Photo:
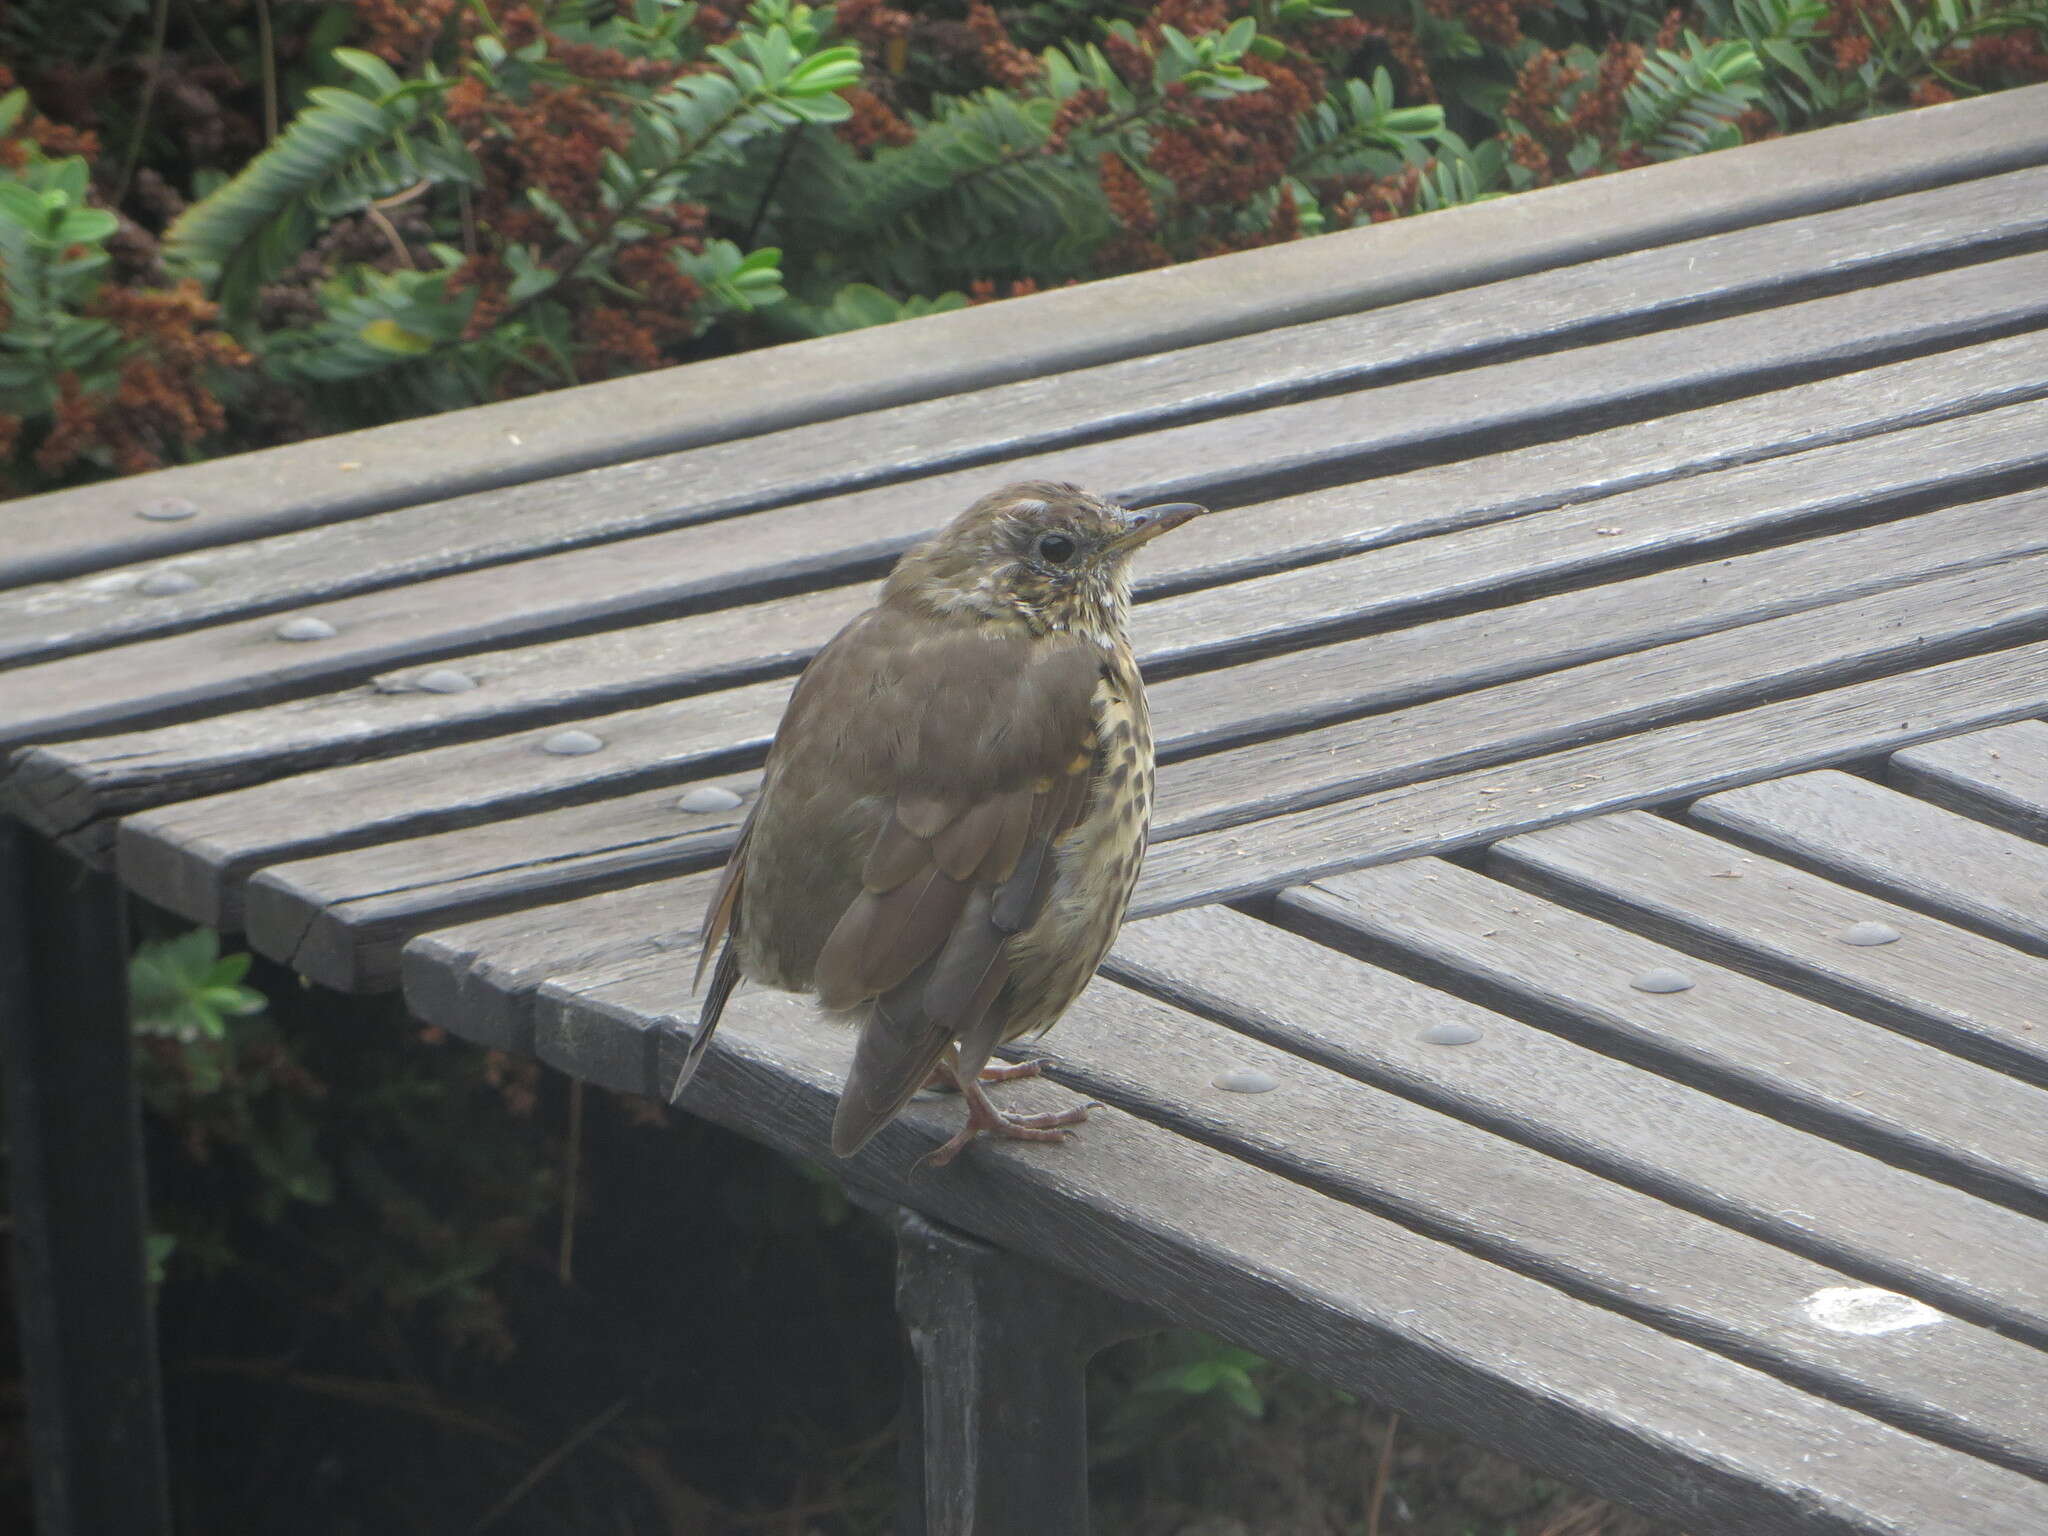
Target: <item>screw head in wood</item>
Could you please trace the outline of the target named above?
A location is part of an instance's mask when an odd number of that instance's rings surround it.
[[[1425,1043],[1447,1046],[1458,1046],[1473,1043],[1482,1038],[1483,1030],[1477,1025],[1461,1021],[1447,1021],[1429,1026],[1419,1033],[1418,1038]]]
[[[1259,1094],[1275,1090],[1280,1086],[1280,1080],[1272,1074],[1255,1068],[1240,1067],[1226,1070],[1212,1078],[1212,1086],[1227,1092],[1251,1094]]]
[[[1902,936],[1898,930],[1884,923],[1872,921],[1863,921],[1851,925],[1839,935],[1840,941],[1851,946],[1872,947],[1898,942]]]
[[[316,617],[302,615],[289,619],[278,625],[274,632],[277,639],[293,642],[309,642],[332,638],[338,634],[336,627],[327,621]]]
[[[707,814],[735,809],[744,802],[742,797],[730,789],[714,785],[701,785],[693,788],[680,797],[676,803],[678,809],[690,814]]]
[[[439,694],[450,694],[471,691],[478,686],[477,680],[470,675],[454,668],[435,668],[421,674],[414,679],[414,686],[422,691]]]
[[[1690,990],[1694,985],[1693,979],[1683,972],[1672,968],[1664,967],[1647,970],[1630,978],[1629,985],[1635,990],[1656,994],[1668,994]]]
[[[200,510],[196,503],[181,497],[164,497],[150,500],[135,508],[134,515],[145,520],[167,522],[187,520],[197,515]]]
[[[202,584],[197,577],[188,572],[174,569],[169,569],[155,572],[139,581],[136,590],[141,594],[151,596],[165,596],[180,595],[198,589]]]
[[[586,755],[600,751],[606,745],[601,738],[586,730],[578,729],[567,729],[551,734],[540,743],[541,750],[549,754],[567,756]]]

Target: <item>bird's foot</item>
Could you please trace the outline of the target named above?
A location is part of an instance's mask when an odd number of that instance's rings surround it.
[[[1085,1122],[1089,1110],[1100,1106],[1091,1102],[1064,1110],[1024,1115],[1007,1115],[993,1104],[976,1081],[963,1086],[968,1112],[966,1122],[953,1138],[922,1159],[919,1166],[944,1167],[980,1135],[985,1133],[1002,1139],[1035,1142],[1061,1142],[1068,1139],[1068,1127]],[[1043,1065],[1033,1061],[1030,1072],[1009,1070],[1007,1076],[1034,1076]]]

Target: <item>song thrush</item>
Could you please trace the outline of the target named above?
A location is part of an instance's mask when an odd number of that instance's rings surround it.
[[[833,1151],[851,1156],[930,1081],[952,1079],[966,1099],[967,1123],[930,1161],[947,1162],[978,1133],[1058,1141],[1086,1110],[1013,1118],[991,1105],[979,1083],[1032,1068],[983,1071],[996,1045],[1050,1027],[1083,990],[1117,933],[1137,878],[1149,828],[1154,764],[1145,694],[1126,634],[1129,558],[1139,547],[1206,510],[1185,502],[1132,511],[1066,483],[1021,482],[989,495],[899,561],[875,606],[846,625],[803,672],[767,757],[761,790],[710,904],[697,971],[717,960],[675,1096],[692,1077],[739,977],[816,996],[823,1008],[859,1023],[859,1042],[833,1124]]]

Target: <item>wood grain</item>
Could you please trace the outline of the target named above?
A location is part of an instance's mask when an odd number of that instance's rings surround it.
[[[1281,894],[1277,919],[1354,954],[1576,1042],[2038,1217],[2048,1216],[2048,1094],[1989,1069],[1442,860],[1414,859],[1326,878]],[[1693,984],[1684,991],[1653,994],[1632,983],[1660,970],[1677,972]],[[1732,853],[1711,879],[1742,881],[1753,862]]]
[[[1,569],[0,585],[14,585],[323,523],[780,428],[1368,309],[1612,255],[2004,172],[2048,159],[2037,92],[2018,91],[1932,109],[1933,115],[1849,125],[1834,133],[1824,157],[1801,144],[1768,143],[1452,210],[1429,220],[1408,220],[967,310],[582,388],[226,459],[36,499]],[[143,500],[180,496],[205,510],[190,523],[139,524],[132,512]]]
[[[1673,246],[1305,326],[957,395],[365,517],[188,554],[170,566],[154,562],[0,595],[0,662],[53,656],[760,509],[1034,453],[1080,451],[1081,444],[1401,377],[1409,397],[1415,377],[1525,352],[1579,348],[1605,334],[1661,329],[1692,318],[1874,283],[1890,274],[2048,240],[2048,170],[2034,169],[1896,200]],[[167,567],[202,583],[181,596],[139,597],[134,584]],[[1646,384],[1674,364],[1669,349],[1639,341]],[[1499,393],[1477,380],[1459,389],[1469,398]],[[1547,392],[1558,409],[1570,409],[1569,386]]]
[[[2012,725],[1931,742],[1893,755],[1886,770],[1890,781],[1920,797],[2036,841],[2048,840],[2048,726],[2038,721],[2023,721]]]
[[[1823,770],[1705,798],[1690,807],[1690,818],[1722,835],[1828,878],[1960,925],[2037,955],[2048,954],[2048,848],[1849,774]]]
[[[1154,843],[1332,800],[1793,690],[1805,691],[1906,661],[1926,661],[1955,646],[2033,638],[2048,630],[2048,557],[2044,555],[1774,621],[1165,766],[1153,828]],[[684,832],[671,788],[276,865],[249,885],[244,920],[252,946],[333,987],[374,991],[396,984],[396,945],[412,932],[457,920],[474,905],[558,899],[595,885],[683,872],[723,856],[738,824],[730,817]],[[200,901],[177,910],[218,920],[233,912],[233,881],[272,849],[348,840],[347,829],[307,816],[296,780],[213,805],[202,802],[130,822],[130,836],[153,844],[147,856],[131,845],[125,867],[158,901]],[[414,775],[401,763],[321,779],[318,795],[371,825],[390,813],[424,809]],[[716,715],[693,736],[676,727],[705,700],[659,709],[655,732],[699,758],[758,751],[769,727],[761,701],[729,721]],[[481,803],[471,786],[505,758],[489,746],[438,756],[433,777]],[[613,785],[672,775],[674,755],[648,762],[622,780],[601,754],[585,759],[593,776]],[[1153,702],[1161,739],[1171,747],[1182,729],[1165,688]],[[1928,544],[1955,560],[1969,557],[1943,514]],[[1236,697],[1228,670],[1206,677],[1211,714]],[[553,793],[581,792],[572,779],[556,779]],[[210,864],[166,877],[163,868]],[[2039,527],[2002,517],[2000,527]],[[751,792],[751,774],[732,785]]]
[[[1440,1427],[1480,1435],[1509,1454],[1707,1533],[1871,1532],[1963,1535],[2048,1517],[2048,1489],[1841,1409],[1747,1369],[1108,1107],[1096,1112],[1077,1140],[1061,1148],[981,1147],[941,1176],[907,1179],[910,1162],[949,1129],[958,1106],[915,1106],[845,1169],[855,1183],[1146,1304]],[[691,1092],[690,1107],[801,1157],[820,1157],[838,1074],[817,1064],[817,1032],[803,1003],[769,994],[741,995]],[[549,986],[547,1007],[630,1029],[666,1011],[665,977],[588,971]],[[1031,1108],[1074,1101],[1048,1085],[1021,1085],[1015,1101]],[[680,1051],[657,1062],[657,1084]]]
[[[101,853],[110,837],[87,826],[90,820],[238,787],[284,774],[652,702],[760,668],[794,668],[816,642],[869,598],[865,589],[837,589],[745,608],[453,659],[479,686],[465,693],[433,694],[411,687],[420,667],[399,668],[360,688],[172,725],[26,749],[0,781],[0,800],[47,835],[76,839],[81,854]],[[1213,676],[1169,678],[1153,688],[1161,750],[1169,755],[1382,709],[1785,613],[2037,547],[2036,523],[1994,502],[1725,558],[1699,570],[1687,566],[1228,667]],[[778,682],[730,694],[739,743],[766,743],[761,710],[779,710],[788,685]],[[1429,473],[1456,481],[1465,470],[1486,467],[1504,492],[1526,470],[1534,478],[1519,493],[1540,498],[1552,491],[1519,452]],[[1582,467],[1626,470],[1639,433],[1583,440]],[[1458,580],[1485,551],[1468,547],[1433,568]],[[1958,380],[1900,380],[1897,388],[1946,387]],[[1139,630],[1173,635],[1140,607]],[[1427,602],[1427,580],[1411,576],[1410,592]],[[1293,501],[1260,508],[1260,517],[1281,517]],[[698,741],[698,729],[683,725],[677,738]]]
[[[1590,820],[1510,839],[1488,850],[1488,867],[1505,877],[1651,934],[1683,949],[1716,959],[2039,1085],[2048,1083],[2048,1029],[2039,1025],[2036,1002],[2048,986],[2048,961],[1774,861],[1756,858],[1739,881],[1714,879],[1735,853],[1728,844],[1657,817],[1635,813]],[[1886,925],[1902,936],[1895,942],[1863,947],[1843,941],[1845,932],[1860,921]]]
[[[138,644],[113,665],[82,654],[16,673],[4,685],[13,744],[143,719],[166,721],[231,695],[242,705],[363,679],[376,670],[521,638],[539,640],[644,618],[741,603],[878,573],[887,561],[987,488],[997,476],[978,470],[800,504],[310,605],[339,634],[304,646],[278,641],[274,617],[232,620]],[[1003,473],[1031,471],[1119,485],[1146,495],[1243,501],[1545,435],[1554,436],[2002,332],[2048,317],[2048,254],[2021,257],[1662,334],[1575,349],[1567,362],[1540,357],[1434,380],[1229,417],[1009,465]],[[1578,578],[1670,546],[1669,538],[1625,528],[1609,549],[1554,553],[1530,579]],[[1993,467],[1959,465],[1955,478],[1921,468],[1952,497],[1991,492],[2008,476],[2038,476],[2039,434],[2031,434]],[[1274,558],[1271,536],[1240,518],[1235,531],[1264,562]],[[297,572],[274,588],[303,598],[320,588],[317,573]],[[46,613],[24,624],[32,635],[49,627]]]
[[[2048,1467],[2048,1405],[2014,1406],[2010,1397],[2035,1398],[2048,1383],[2048,1357],[1981,1328],[1937,1326],[1895,1334],[1889,1351],[1815,1327],[1799,1311],[1801,1299],[1860,1279],[1810,1262],[1369,1084],[1233,1029],[1226,1002],[1219,1023],[1099,981],[1052,1035],[1052,1076],[1064,1085],[1432,1236],[1919,1433],[2038,1476]],[[1280,1086],[1255,1096],[1221,1090],[1214,1079],[1229,1071],[1265,1072]],[[543,988],[539,1044],[546,1057],[550,1016]],[[1494,1048],[1484,1039],[1454,1053],[1463,1058]],[[1576,1092],[1577,1077],[1552,1086]],[[1793,1150],[1802,1178],[1808,1161]]]
[[[1849,760],[2048,710],[2048,644],[2036,643],[1727,714],[1657,728],[1623,738],[1276,816],[1255,825],[1186,837],[1152,850],[1133,904],[1140,915],[1199,903],[1234,899],[1401,857],[1442,852],[1604,812],[1632,808]]]
[[[323,985],[350,992],[389,991],[399,984],[399,949],[414,933],[467,920],[722,864],[747,812],[756,778],[702,781],[494,824],[270,866],[248,883],[242,916],[249,945]],[[692,790],[734,790],[744,797],[734,808],[693,811],[680,802]]]
[[[1110,977],[1354,1078],[1825,1264],[1843,1269],[2040,1343],[2048,1338],[2048,1225],[1833,1143],[1242,914],[1208,907],[1127,925],[1105,968]],[[1311,887],[1288,893],[1290,919],[1318,919],[1326,907]],[[1429,1036],[1451,1029],[1479,1034],[1467,1045],[1437,1044]],[[1056,1032],[1046,1042],[1063,1056],[1064,1038]]]

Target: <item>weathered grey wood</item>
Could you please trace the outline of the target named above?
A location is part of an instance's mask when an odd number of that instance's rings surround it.
[[[1109,1343],[1159,1328],[1148,1312],[897,1206],[893,1223],[898,1246],[897,1309],[907,1331],[914,1367],[911,1423],[902,1426],[905,1472],[916,1477],[899,1518],[900,1536],[1041,1536],[1051,1531],[1087,1536],[1089,1504],[1085,1370],[1088,1359]]]
[[[1824,770],[1708,797],[1690,807],[1689,817],[1715,831],[1842,884],[1870,892],[2039,955],[2048,954],[2048,848],[1849,774]]]
[[[1280,921],[1311,925],[1324,941],[1575,1041],[2037,1216],[2048,1216],[2048,1095],[2009,1077],[1447,862],[1417,858],[1326,878],[1280,897]],[[1681,991],[1653,993],[1633,983],[1673,970],[1692,985]],[[1709,879],[1743,881],[1754,862],[1732,854]]]
[[[0,662],[53,656],[623,537],[1029,453],[1076,452],[1082,442],[1368,384],[1377,378],[1439,371],[1500,355],[1575,346],[1620,329],[1639,331],[1878,278],[1966,252],[1974,259],[2048,237],[2048,171],[2033,169],[1893,201],[1612,258],[1601,262],[1296,328],[849,417],[772,434],[196,552],[0,595]],[[136,584],[171,569],[199,583],[186,593],[149,597]],[[1457,391],[1469,401],[1503,393],[1478,382]],[[1670,348],[1646,352],[1668,369]]]
[[[544,902],[553,902],[722,863],[746,815],[755,780],[749,777],[682,785],[476,828],[272,866],[248,883],[242,921],[250,946],[324,985],[350,992],[389,991],[399,984],[399,948],[415,933]],[[716,802],[737,791],[729,809]],[[710,797],[693,806],[691,792]]]
[[[148,641],[113,666],[85,654],[19,672],[5,683],[13,745],[146,717],[163,721],[229,694],[245,706],[316,685],[358,682],[375,670],[517,637],[536,639],[873,575],[895,554],[988,488],[993,477],[979,470],[841,496],[312,605],[305,613],[336,628],[335,637],[299,643],[278,640],[275,614]],[[1438,444],[1432,455],[1514,440],[1515,432],[1474,405],[1478,398],[1554,434],[1778,383],[2004,331],[2048,317],[2048,254],[2017,258],[1664,334],[1575,349],[1561,378],[1517,375],[1560,362],[1540,357],[1432,381],[1224,418],[1008,467],[1120,482],[1149,494],[1248,497],[1400,467],[1414,430]],[[1963,458],[1954,474],[1928,469],[1923,453],[1912,485],[1876,499],[1983,495],[2039,475],[2039,431],[2024,434],[1988,466]],[[1552,555],[1538,574],[1558,580],[1673,549],[1672,537],[1622,527],[1607,550]],[[1645,380],[1643,348],[1653,346],[1679,371]],[[1237,534],[1270,563],[1272,541],[1240,519]],[[1870,516],[1860,497],[1834,504],[1843,517]],[[1830,508],[1802,504],[1791,521],[1824,518]]]
[[[1642,1193],[1814,1260],[2038,1342],[2048,1339],[2048,1227],[2033,1219],[1877,1160],[1241,914],[1208,907],[1127,926],[1105,967],[1111,977],[1294,1055]],[[1523,1166],[1507,1151],[1377,1105],[1373,1122],[1362,1121],[1369,1098],[1342,1107],[1319,1100],[1320,1135],[1297,1153],[1301,1177],[1361,1181],[1443,1161],[1443,1177],[1474,1188],[1438,1187],[1435,1223],[1458,1222],[1461,1205],[1475,1213],[1457,1240],[1467,1246],[1512,1241],[1515,1219],[1480,1187]],[[1156,1073],[1162,1097],[1188,1103],[1190,1115],[1239,1101],[1201,1083],[1237,1050],[1241,1059],[1303,1093],[1307,1078],[1253,1048],[1183,1041],[1128,1071]],[[1550,1266],[1568,1265],[1572,1251],[1608,1272],[1607,1287],[1619,1294],[1646,1276],[1624,1275],[1618,1250],[1608,1259],[1593,1228],[1622,1220],[1616,1205],[1605,1218],[1563,1214],[1564,1193],[1553,1188],[1524,1219],[1557,1228]],[[1288,921],[1322,928],[1323,899],[1313,887],[1287,892]],[[1712,1241],[1697,1233],[1672,1240],[1669,1278],[1682,1291],[1685,1249]],[[1278,1093],[1253,1097],[1248,1115],[1280,1114]],[[1066,1021],[1045,1043],[1060,1061],[1069,1055]],[[1189,1077],[1174,1056],[1192,1056],[1204,1071]]]
[[[676,968],[675,992],[680,1004],[689,992],[701,923],[717,877],[709,872],[611,891],[552,906],[528,907],[424,934],[407,943],[402,958],[404,998],[413,1013],[482,1046],[536,1054],[532,991],[547,975],[656,954],[671,957]],[[633,1066],[631,1092],[649,1092],[645,1061]],[[595,1079],[609,1086],[625,1086],[627,1077]]]
[[[1729,845],[1653,815],[1634,813],[1583,821],[1509,839],[1488,850],[1488,867],[1506,877],[1799,991],[2035,1083],[2048,1085],[2048,1031],[2037,1018],[2038,1002],[2048,988],[2048,961],[1785,865],[1757,857],[1739,882],[1712,878],[1737,854]],[[1867,946],[1844,939],[1854,924],[1882,924],[1902,936],[1896,941]]]
[[[1973,1536],[2048,1518],[2048,1488],[1954,1454],[1448,1247],[1107,1107],[1063,1148],[980,1147],[943,1174],[909,1175],[912,1160],[949,1130],[958,1105],[915,1105],[844,1169],[852,1181],[1043,1261],[1441,1427],[1483,1436],[1506,1452],[1614,1497],[1681,1519],[1702,1536],[1859,1531],[1898,1536]],[[817,1030],[800,1000],[743,992],[685,1102],[695,1110],[800,1156],[821,1157],[839,1074],[818,1064]],[[551,991],[551,1005],[633,1020],[666,1007],[667,978],[587,974]],[[1074,1101],[1046,1084],[1015,1084],[1014,1102],[1033,1108]],[[657,1063],[657,1081],[680,1058],[679,1046]]]
[[[1199,903],[1234,899],[1401,857],[1431,854],[1608,811],[1628,809],[1866,756],[1965,730],[2019,719],[2048,709],[2048,645],[2039,642],[1723,715],[1656,728],[1629,737],[1421,783],[1173,841],[1151,851],[1133,904],[1140,915]]]
[[[331,769],[143,812],[121,823],[117,856],[124,880],[156,903],[215,926],[240,926],[239,884],[264,864],[476,824],[681,780],[692,743],[677,729],[703,717],[703,701],[688,700],[600,717],[579,726],[603,742],[602,750],[563,759],[545,750],[555,732],[542,730]],[[1648,688],[1637,675],[1645,664],[1626,658],[1577,669],[1579,675],[1502,685],[1477,698],[1415,706],[1409,711],[1208,758],[1169,773],[1158,822],[1162,839],[1264,813],[1257,835],[1336,796],[1362,797],[1379,787],[1457,771],[1474,762],[1641,723],[1668,709],[1704,709],[1742,694],[1772,663],[1792,681],[1856,664],[1857,636],[1867,627],[1895,624],[1918,605],[1909,592],[1879,597],[1838,624],[1827,609],[1757,627],[1765,636],[1751,644],[1744,632],[1689,641],[1647,664]],[[2042,614],[2038,576],[2026,570],[1986,572],[1969,597],[1942,602],[1943,619],[1910,634],[1929,638],[1929,649],[2037,634]],[[1896,665],[1916,648],[1912,642],[1861,648],[1863,666]],[[1809,713],[1878,682],[1773,707]],[[717,737],[697,748],[702,757],[727,758],[731,743]],[[1914,678],[1933,678],[1939,669],[1923,669],[1896,681],[1911,699]],[[1937,687],[1943,709],[1968,696]],[[1701,754],[1696,733],[1673,739]],[[1996,656],[1966,665],[1997,667]],[[2030,539],[2047,525],[2027,522]]]
[[[277,532],[735,437],[1347,313],[1695,237],[2003,172],[2048,159],[2038,88],[1830,130],[1824,155],[1807,140],[1771,142],[1355,231],[837,337],[322,440],[39,498],[5,568],[9,585]],[[188,523],[137,524],[133,509],[161,497],[181,497],[204,510]]]
[[[2000,1398],[2048,1390],[2048,1357],[1979,1328],[1936,1326],[1893,1335],[1891,1350],[1829,1333],[1800,1312],[1803,1299],[1860,1279],[1799,1258],[1575,1167],[1174,1007],[1100,981],[1048,1039],[1057,1082],[1549,1283],[1900,1425],[2038,1476],[2048,1467],[2048,1403],[2015,1409]],[[1262,975],[1257,935],[1239,932],[1251,959],[1218,984],[1213,968],[1181,981],[1197,1005],[1229,1022]],[[1831,1148],[1810,1168],[1798,1135],[1770,1127],[1775,1152],[1796,1159],[1791,1171],[1779,1163],[1772,1200],[1783,1204],[1787,1171],[1808,1191],[1856,1161]],[[1631,1109],[1670,1111],[1678,1139],[1702,1133],[1683,1090]],[[1219,1077],[1261,1073],[1278,1086],[1255,1095],[1221,1089]],[[1260,1006],[1293,1023],[1301,1010],[1297,993]],[[1460,1060],[1500,1049],[1491,1037],[1454,1050]],[[1326,1005],[1317,1025],[1344,1015],[1359,1034],[1355,1012]],[[1549,1086],[1576,1095],[1584,1080],[1575,1072]],[[2038,1264],[2048,1252],[2048,1234],[2029,1244]],[[1881,1168],[1880,1184],[1911,1181]],[[1838,1208],[1832,1205],[1814,1223],[1830,1225]]]
[[[1574,742],[1610,736],[1669,718],[1860,676],[1903,660],[1928,661],[1959,645],[2032,638],[2048,630],[2048,555],[1752,626],[1166,766],[1152,832],[1156,842]],[[396,985],[398,946],[411,934],[522,900],[555,902],[602,885],[687,871],[722,857],[736,831],[738,812],[699,821],[679,814],[675,787],[273,866],[249,884],[243,921],[253,947],[332,987],[370,991]],[[233,868],[254,867],[249,850],[315,834],[294,781],[217,806],[195,805],[135,822],[134,837],[163,845],[204,838],[204,850],[130,848],[125,866],[152,897],[168,904],[179,890],[202,889],[191,915],[216,920],[233,911]],[[393,807],[421,809],[415,773],[402,772],[379,791],[362,775],[322,796],[370,821]],[[723,719],[705,736],[689,736],[669,711],[658,733],[694,756],[721,752]],[[1206,677],[1206,713],[1217,714],[1237,695],[1229,669]],[[452,765],[452,755],[435,774],[473,802],[479,772]],[[1169,747],[1183,732],[1164,688],[1154,706],[1160,734]],[[1918,531],[1944,547],[1955,535],[1948,514],[1936,514],[1939,529]],[[2006,518],[2002,525],[2048,540],[2048,525]],[[758,741],[765,721],[748,709],[734,723]],[[220,873],[160,874],[196,859]],[[646,770],[666,777],[677,759],[668,756]],[[751,774],[730,786],[750,794]]]
[[[2037,841],[2048,840],[2048,726],[2038,721],[2025,722],[1932,742],[1893,755],[1886,770],[1890,781],[1920,797]]]
[[[302,770],[648,702],[745,670],[727,647],[751,651],[751,665],[794,667],[818,637],[867,602],[870,589],[839,589],[747,608],[459,658],[451,664],[479,684],[469,692],[436,695],[409,685],[425,669],[403,668],[364,688],[143,731],[27,749],[0,782],[0,800],[49,835],[74,839],[81,853],[103,854],[112,834],[90,821]],[[1398,705],[1743,623],[1989,561],[2039,545],[2038,523],[1995,503],[1969,506],[1723,559],[1704,569],[1679,568],[1226,668],[1211,677],[1168,679],[1154,687],[1155,728],[1165,755]],[[728,693],[735,752],[764,747],[788,690],[780,681]],[[675,721],[675,738],[699,751],[721,724],[714,702],[703,721]],[[1632,451],[1605,434],[1584,442],[1588,470]],[[1434,566],[1439,579],[1464,579],[1483,549]],[[1481,461],[1501,475],[1540,468],[1523,461],[1528,450]],[[1410,575],[1406,590],[1420,603],[1430,590],[1428,569]],[[1283,516],[1285,502],[1268,504],[1259,515]],[[1428,473],[1455,478],[1469,464]],[[1140,631],[1156,628],[1141,607]],[[1175,624],[1156,625],[1170,644]]]
[[[1680,719],[1844,684],[1907,666],[2048,637],[2048,555],[2035,555],[1858,599],[1230,749],[1178,765],[1162,776],[1154,823],[1160,841],[1349,798],[1400,783],[1460,772],[1554,748],[1613,738]],[[1228,671],[1204,676],[1212,691],[1231,699],[1236,681]],[[1712,584],[1720,574],[1709,567],[1674,573],[1698,587]],[[2048,539],[2048,516],[2034,526]]]

